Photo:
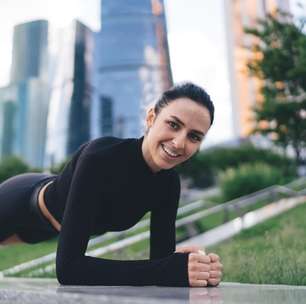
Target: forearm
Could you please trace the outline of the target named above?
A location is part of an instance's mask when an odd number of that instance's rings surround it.
[[[59,282],[64,285],[119,285],[142,286],[148,285],[171,286],[188,286],[188,254],[182,253],[175,253],[167,257],[161,259],[149,260],[126,261],[110,260],[86,256],[81,257],[72,261],[65,261],[58,258],[56,262],[57,277]]]

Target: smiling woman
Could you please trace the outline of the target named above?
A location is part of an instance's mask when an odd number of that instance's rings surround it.
[[[146,132],[146,137],[144,141],[143,150],[144,155],[147,155],[147,161],[154,170],[169,169],[187,160],[195,153],[199,150],[202,140],[213,122],[214,116],[214,110],[212,104],[208,95],[198,87],[192,84],[184,84],[166,92],[153,108],[148,111],[146,120],[148,128]]]
[[[16,241],[20,240],[27,243],[37,243],[59,235],[56,262],[56,271],[58,280],[61,284],[88,285],[149,285],[172,286],[197,286],[218,285],[221,279],[222,264],[216,254],[203,255],[197,246],[185,247],[175,250],[175,223],[180,193],[180,183],[178,174],[173,168],[193,156],[198,150],[203,139],[214,120],[214,107],[208,94],[201,88],[191,83],[174,86],[164,93],[153,108],[149,109],[146,119],[147,129],[145,135],[139,138],[124,139],[113,137],[104,137],[95,139],[83,144],[75,153],[70,161],[59,175],[29,173],[15,176],[0,184],[0,242]],[[125,230],[136,224],[147,212],[151,212],[150,237],[150,260],[119,261],[96,258],[85,255],[90,236],[107,232]]]

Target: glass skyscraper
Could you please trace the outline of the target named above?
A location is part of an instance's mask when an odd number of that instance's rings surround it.
[[[42,167],[44,159],[46,135],[46,126],[48,111],[48,101],[49,97],[48,80],[48,22],[44,20],[38,20],[21,24],[15,26],[13,40],[13,51],[10,82],[9,87],[1,89],[2,94],[0,110],[0,114],[2,127],[1,136],[1,152],[2,156],[17,155],[30,165],[36,167]]]
[[[62,30],[59,34],[57,43],[58,47],[57,51],[54,55],[54,72],[52,84],[50,103],[50,110],[48,122],[47,150],[45,162],[46,166],[61,162],[74,152],[83,143],[90,139],[90,120],[91,88],[90,79],[92,62],[93,42],[92,31],[79,21],[74,21],[71,25]]]
[[[157,0],[102,0],[101,31],[95,35],[94,67],[93,82],[93,101],[91,127],[91,134],[93,138],[106,135],[112,135],[122,137],[139,137],[143,130],[143,123],[146,106],[151,102],[165,89],[172,85],[166,26],[163,1]]]
[[[30,78],[39,78],[41,79],[45,77],[47,72],[48,50],[47,52],[48,44],[48,22],[45,20],[37,20],[16,25],[14,29],[13,42],[13,51],[10,81],[11,84],[18,83],[28,80]]]

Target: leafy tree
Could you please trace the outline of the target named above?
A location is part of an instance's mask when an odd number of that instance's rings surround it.
[[[15,156],[8,156],[1,161],[0,166],[0,182],[2,182],[7,179],[15,175],[24,173],[29,171],[30,169],[28,165],[22,160],[19,157]]]
[[[248,69],[251,75],[256,77],[263,81],[262,90],[263,102],[258,101],[255,107],[255,114],[256,126],[253,132],[261,134],[268,137],[276,144],[282,147],[285,152],[290,145],[295,150],[295,157],[297,165],[304,163],[301,152],[306,145],[306,34],[303,32],[305,20],[301,19],[294,22],[291,16],[282,12],[278,11],[274,14],[267,15],[267,18],[258,20],[258,25],[254,28],[246,28],[245,32],[257,38],[251,49],[255,54],[248,64]]]

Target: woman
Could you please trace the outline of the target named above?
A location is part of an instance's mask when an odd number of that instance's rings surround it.
[[[180,248],[175,251],[175,222],[180,192],[179,176],[172,168],[188,159],[198,151],[202,141],[213,122],[214,108],[209,96],[203,89],[191,83],[186,83],[174,87],[163,93],[156,105],[147,112],[146,122],[147,128],[145,136],[137,139],[122,139],[111,137],[98,138],[82,145],[58,176],[33,173],[22,174],[9,179],[0,185],[0,241],[35,243],[49,239],[59,234],[56,262],[57,279],[61,284],[86,285],[149,285],[172,286],[197,286],[218,285],[221,279],[222,266],[217,255],[213,254],[205,255],[199,252],[200,247],[194,246]],[[150,260],[120,261],[97,258],[85,255],[90,236],[108,231],[119,231],[127,229],[136,224],[149,210],[151,213]]]

